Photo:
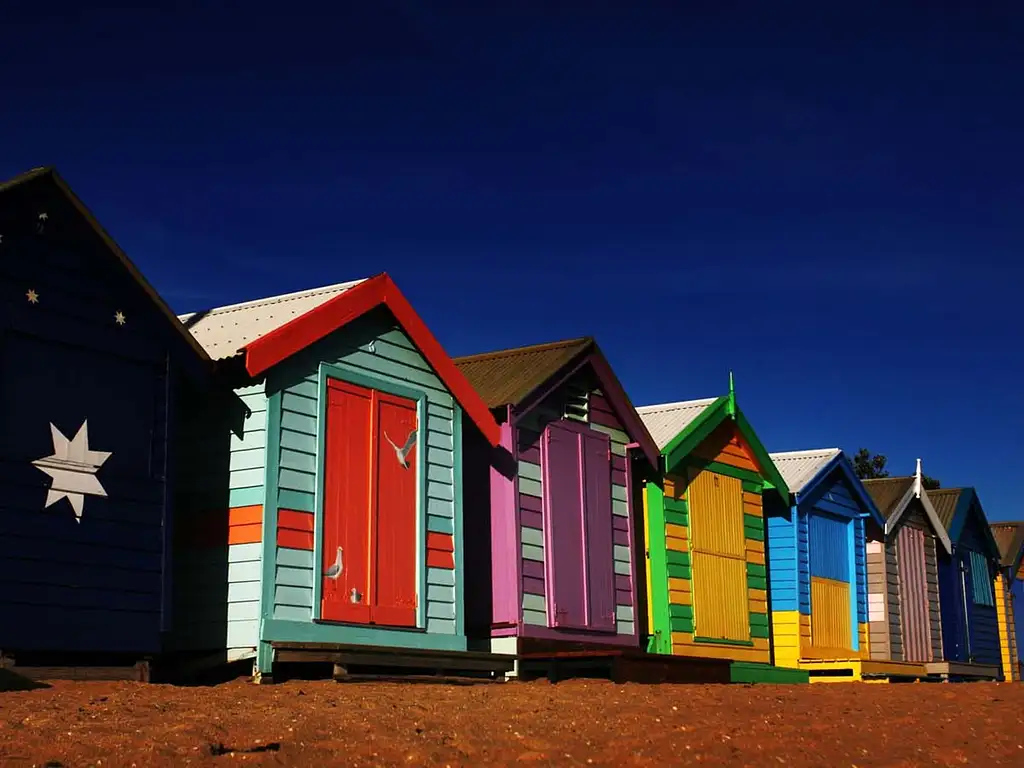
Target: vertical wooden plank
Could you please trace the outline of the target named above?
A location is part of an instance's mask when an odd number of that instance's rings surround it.
[[[742,488],[741,480],[709,471],[692,473],[687,491],[689,513],[694,629],[695,636],[709,639],[746,641],[750,639],[750,628]]]
[[[372,391],[336,380],[330,380],[328,388],[327,420],[325,450],[325,480],[323,522],[323,561],[321,565],[322,593],[321,617],[326,620],[365,623],[370,621],[370,586],[371,436],[373,413]],[[334,573],[331,569],[340,563],[340,572]]]
[[[817,648],[840,649],[850,649],[852,644],[851,612],[850,607],[850,585],[846,582],[811,576],[811,631],[812,645]]]
[[[549,620],[553,627],[586,628],[585,606],[583,540],[583,518],[580,434],[559,427],[555,422],[546,428],[542,445],[544,470],[545,556],[551,598],[548,602]]]
[[[897,537],[897,558],[900,576],[900,599],[904,657],[906,661],[923,662],[931,660],[931,636],[928,611],[928,601],[925,562],[925,532],[905,524],[900,530]]]
[[[417,602],[417,464],[419,459],[417,413],[417,403],[412,400],[376,391],[377,419],[375,469],[373,482],[376,488],[376,506],[373,517],[373,534],[371,538],[371,620],[376,624],[392,626],[415,626]]]
[[[590,433],[583,435],[584,498],[586,547],[585,551],[587,579],[586,586],[588,607],[587,622],[591,629],[602,631],[613,631],[616,626],[616,605],[613,542],[613,524],[611,506],[611,486],[610,441],[606,435]]]

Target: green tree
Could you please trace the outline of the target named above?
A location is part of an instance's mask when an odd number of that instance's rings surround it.
[[[855,472],[860,479],[870,479],[885,478],[889,476],[889,472],[885,468],[887,461],[886,456],[878,454],[872,454],[865,448],[860,448],[853,458],[853,464]]]

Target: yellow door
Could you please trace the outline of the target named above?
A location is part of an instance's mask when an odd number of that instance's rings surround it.
[[[695,637],[719,640],[750,641],[749,605],[746,566],[746,547],[743,515],[742,484],[740,480],[706,470],[691,474],[687,492],[690,532],[694,633]]]
[[[848,654],[852,645],[851,632],[850,583],[818,577],[811,577],[811,628],[812,644],[818,649],[843,650]]]

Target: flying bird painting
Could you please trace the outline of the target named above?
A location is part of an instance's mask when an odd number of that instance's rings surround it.
[[[417,429],[414,428],[410,433],[405,442],[404,446],[400,448],[392,441],[385,431],[384,435],[395,451],[398,460],[401,466],[406,469],[409,469],[408,457],[415,445],[417,433]]]

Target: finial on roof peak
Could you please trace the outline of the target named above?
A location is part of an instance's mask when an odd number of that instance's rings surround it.
[[[920,498],[923,485],[923,481],[921,461],[919,457],[916,461],[916,467],[914,479],[915,497]]]
[[[729,394],[728,392],[729,403],[728,407],[730,415],[735,417],[736,411],[736,403],[733,371],[730,368],[729,373]]]

